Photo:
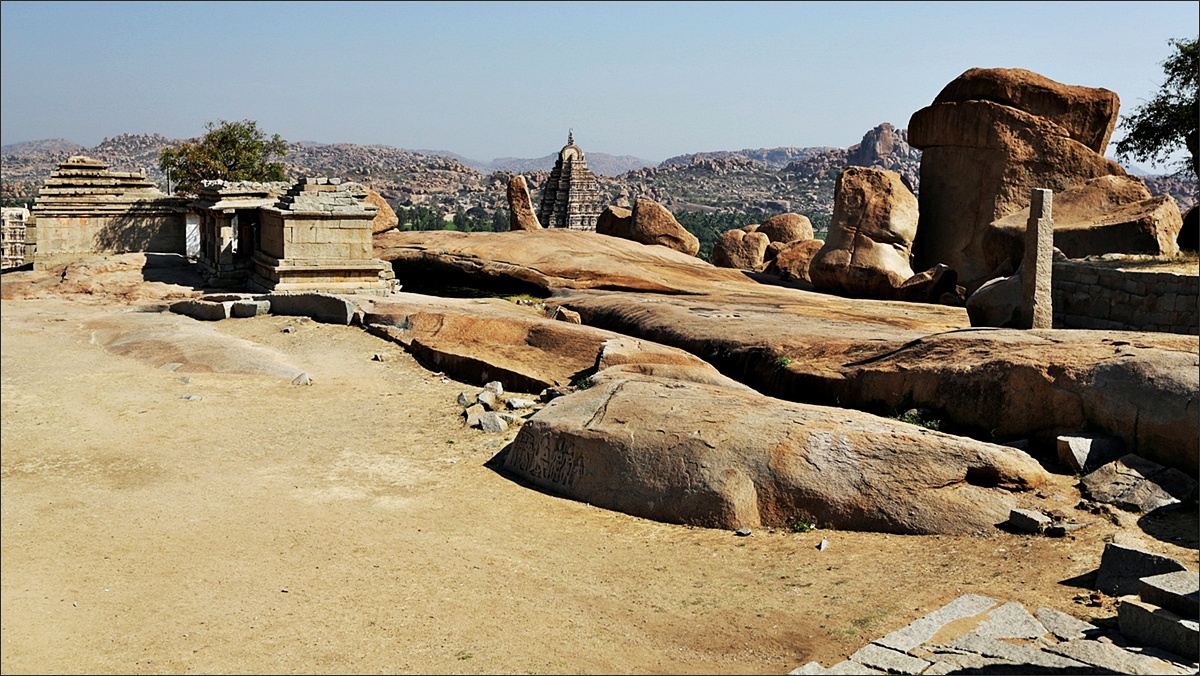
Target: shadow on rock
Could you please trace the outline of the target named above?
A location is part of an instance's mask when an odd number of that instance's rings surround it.
[[[1195,550],[1200,549],[1200,514],[1197,502],[1191,502],[1169,505],[1154,510],[1140,517],[1137,524],[1145,533],[1159,540]]]

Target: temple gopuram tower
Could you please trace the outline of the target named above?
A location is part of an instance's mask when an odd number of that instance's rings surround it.
[[[597,220],[601,211],[598,185],[594,174],[587,166],[583,151],[573,142],[573,133],[569,132],[567,143],[561,150],[543,192],[538,215],[539,222],[546,228],[566,228],[578,230],[595,230]]]

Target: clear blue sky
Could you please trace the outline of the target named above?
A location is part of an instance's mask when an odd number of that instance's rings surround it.
[[[690,152],[785,146],[849,146],[882,121],[904,128],[913,112],[929,104],[944,85],[970,67],[1025,68],[1066,84],[1108,88],[1118,94],[1125,114],[1152,96],[1163,78],[1161,62],[1172,53],[1167,39],[1194,37],[1200,24],[1200,2],[1181,2],[534,2],[396,2],[1,2],[0,144],[61,137],[89,147],[120,133],[160,133],[177,139],[200,136],[207,121],[250,119],[291,141],[340,142],[450,151],[476,159],[541,156],[559,150],[570,127],[585,151],[632,155],[655,161]]]

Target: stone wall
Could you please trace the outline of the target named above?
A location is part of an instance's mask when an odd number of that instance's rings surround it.
[[[98,253],[153,252],[186,254],[186,202],[163,193],[140,172],[113,172],[102,162],[74,155],[54,171],[40,190],[31,212],[37,227],[34,268],[43,269]]]
[[[1104,267],[1073,260],[1056,262],[1053,267],[1053,304],[1054,326],[1060,328],[1155,331],[1200,335],[1200,272],[1189,274]]]

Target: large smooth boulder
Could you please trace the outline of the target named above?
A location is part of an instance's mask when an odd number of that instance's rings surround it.
[[[1100,120],[1115,96],[1106,90],[1065,87],[1057,95],[1051,81],[1024,75],[1027,71],[967,71],[961,84],[953,84],[933,104],[914,113],[908,124],[909,143],[921,150],[920,226],[913,246],[914,266],[921,270],[942,262],[958,272],[961,283],[970,291],[1018,263],[1010,249],[992,246],[991,223],[1028,207],[1032,188],[1052,189],[1056,194],[1101,176],[1124,176],[1127,172],[1095,149],[1096,144],[1107,138],[1117,114],[1112,108],[1110,121]],[[1084,102],[1072,105],[1072,97]]]
[[[811,283],[809,275],[809,268],[812,260],[824,245],[824,241],[813,239],[795,241],[782,248],[770,261],[763,272],[776,275],[783,281],[799,281]]]
[[[1046,481],[1047,473],[1022,451],[945,434],[864,413],[785,402],[743,390],[619,371],[598,372],[591,388],[557,398],[527,421],[502,460],[504,468],[537,485],[582,502],[654,520],[716,528],[783,527],[796,518],[814,518],[822,527],[908,534],[988,534],[1006,519],[1014,502],[1011,492],[1031,489]]]
[[[1105,153],[1117,120],[1120,104],[1118,94],[1106,89],[1062,84],[1034,72],[1022,69],[986,68],[972,68],[947,84],[934,100],[934,104],[984,100],[995,102],[1030,113],[1054,123],[1064,129],[1069,137],[1098,153]]]
[[[589,291],[569,292],[563,298],[588,324],[684,349],[707,360],[726,374],[767,395],[783,399],[879,411],[899,406],[927,408],[949,429],[990,440],[1053,439],[1062,434],[1096,432],[1120,439],[1129,450],[1161,464],[1195,473],[1200,452],[1200,363],[1195,336],[1160,333],[1048,329],[1031,331],[968,327],[966,310],[939,305],[845,298],[778,287],[759,287],[756,292],[682,297]]]
[[[424,284],[472,286],[491,290],[504,289],[540,294],[560,288],[592,288],[669,293],[702,293],[723,288],[762,288],[738,271],[718,268],[698,258],[664,247],[649,247],[624,238],[601,237],[592,232],[549,227],[540,231],[463,233],[451,231],[404,232],[392,231],[375,238],[375,257],[391,262],[398,278],[407,290],[419,289]]]
[[[770,241],[768,237],[760,231],[747,232],[741,229],[732,229],[722,234],[714,245],[712,255],[712,263],[719,267],[756,271],[762,267]]]
[[[372,221],[372,231],[374,235],[391,229],[397,226],[399,222],[398,217],[390,205],[380,194],[373,190],[367,189],[364,199],[368,204],[374,205],[377,209],[376,214]]]
[[[1152,196],[1141,179],[1125,176],[1102,176],[1053,195],[1054,246],[1071,259],[1110,253],[1121,253],[1172,256],[1179,252],[1177,241],[1182,225],[1182,216],[1174,199],[1170,195]],[[1009,259],[1019,259],[1023,252],[1025,231],[1030,209],[1026,207],[992,223],[994,239],[988,247],[994,250],[1009,250]]]
[[[918,225],[918,200],[903,182],[899,173],[875,168],[847,167],[837,179],[830,229],[824,245],[809,265],[808,275],[817,289],[848,296],[887,299],[895,298],[895,290],[914,274],[909,262],[912,243]]]
[[[542,225],[538,220],[526,182],[523,176],[518,175],[511,178],[507,187],[507,200],[510,211],[510,231],[532,231],[542,229]]]
[[[767,236],[770,242],[776,242],[785,244],[800,240],[808,240],[814,238],[814,230],[810,220],[807,216],[793,213],[785,213],[768,218],[758,225],[756,231]]]
[[[598,217],[596,228],[596,233],[626,239],[632,239],[632,210],[618,206],[607,206]]]
[[[699,252],[699,240],[682,226],[667,208],[649,199],[639,198],[636,202],[632,211],[633,219],[630,232],[630,239],[648,245],[661,245],[692,256]]]
[[[507,391],[538,392],[547,387],[564,386],[597,369],[626,365],[671,369],[691,374],[691,378],[749,389],[726,378],[705,361],[681,349],[621,335],[604,329],[554,320],[530,308],[499,299],[467,299],[445,298],[398,292],[384,299],[363,299],[363,325],[374,334],[399,343],[420,360],[457,379],[481,385],[498,380]]]

